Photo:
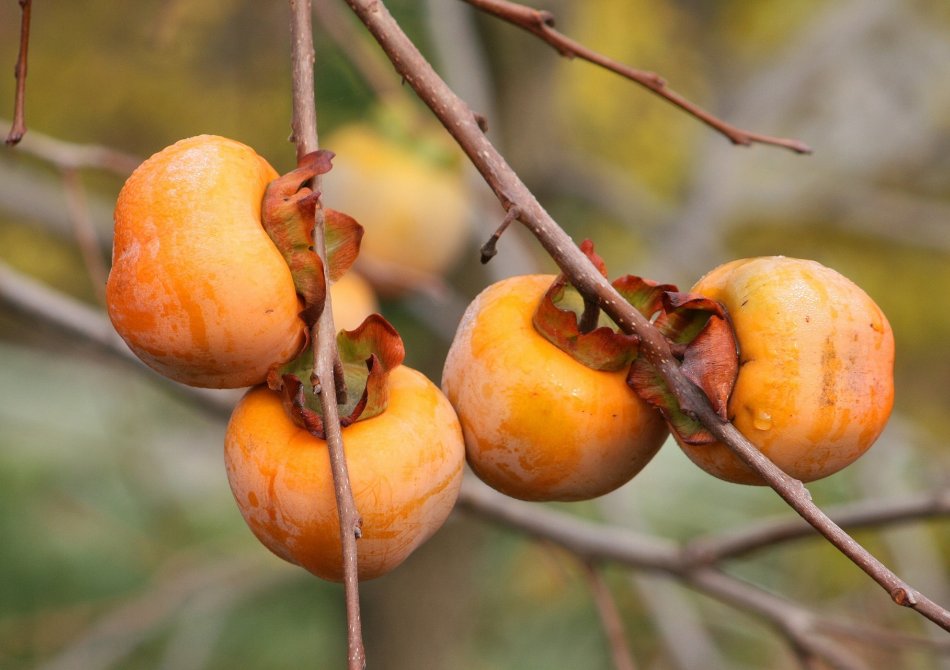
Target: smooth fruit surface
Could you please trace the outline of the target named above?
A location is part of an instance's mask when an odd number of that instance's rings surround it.
[[[718,267],[699,280],[692,290],[723,303],[731,316],[739,347],[739,374],[728,405],[729,417],[740,431],[786,473],[803,481],[815,480],[843,469],[866,451],[883,430],[893,406],[894,338],[886,316],[865,292],[841,274],[814,261],[777,257],[763,257],[734,261]],[[760,484],[759,478],[724,445],[680,445],[698,466],[720,478],[737,483]]]
[[[353,124],[337,131],[325,143],[334,152],[333,169],[323,179],[324,202],[327,206],[346,212],[365,228],[361,249],[361,261],[408,269],[424,274],[437,275],[446,271],[458,258],[468,237],[468,202],[461,177],[457,172],[442,168],[416,154],[408,147],[384,136],[367,125]]]
[[[344,449],[356,505],[362,519],[362,536],[357,545],[360,579],[371,579],[392,570],[441,527],[455,503],[461,483],[464,461],[462,434],[454,411],[437,387],[417,371],[400,365],[390,372],[389,404],[382,414],[343,428]],[[287,416],[277,394],[262,386],[249,391],[234,410],[225,437],[225,459],[230,486],[243,516],[256,537],[275,554],[323,578],[338,581],[342,579],[341,550],[336,503],[327,444],[294,424]]]
[[[130,176],[119,195],[115,211],[113,262],[107,285],[108,312],[115,328],[140,359],[165,376],[193,386],[224,388],[249,386],[263,381],[270,365],[292,359],[304,342],[304,324],[297,316],[301,308],[288,267],[261,224],[261,203],[266,185],[278,175],[267,162],[246,145],[221,137],[204,135],[177,142],[149,158]]]
[[[468,462],[481,479],[504,494],[527,500],[580,500],[599,496],[624,484],[645,466],[668,436],[662,417],[638,398],[625,382],[626,370],[603,372],[585,367],[542,337],[535,329],[531,319],[542,297],[555,278],[551,275],[529,275],[504,280],[485,289],[468,307],[447,357],[443,375],[443,389],[458,412],[465,437]]]

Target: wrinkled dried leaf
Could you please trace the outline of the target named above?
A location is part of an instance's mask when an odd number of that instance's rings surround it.
[[[347,392],[347,402],[339,406],[340,423],[344,427],[380,414],[385,410],[388,400],[388,373],[402,363],[405,354],[402,340],[394,327],[378,314],[372,314],[356,330],[340,332],[337,336],[337,344],[343,368],[343,374]],[[280,393],[284,406],[295,423],[321,438],[325,437],[321,403],[310,380],[313,366],[313,349],[309,347],[292,362],[271,370],[267,385]],[[334,398],[331,384],[327,398]]]
[[[262,224],[283,256],[291,272],[296,290],[304,306],[300,315],[309,328],[313,327],[323,310],[327,291],[322,261],[314,250],[313,232],[315,211],[319,204],[319,195],[304,185],[317,175],[330,171],[332,152],[316,151],[301,158],[296,169],[272,181],[266,189],[262,206]]]

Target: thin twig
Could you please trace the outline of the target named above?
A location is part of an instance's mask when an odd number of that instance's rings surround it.
[[[797,539],[816,537],[815,529],[800,518],[787,518],[783,517],[750,523],[734,531],[694,539],[685,546],[685,553],[694,564],[711,564]],[[915,521],[950,514],[950,487],[899,500],[866,500],[829,509],[825,512],[841,527],[851,530]]]
[[[616,670],[636,670],[636,664],[626,637],[620,613],[616,603],[600,569],[592,563],[585,562],[583,566],[602,624],[606,634]]]
[[[352,17],[339,7],[338,0],[313,0],[313,11],[325,34],[343,52],[378,98],[384,101],[406,97],[406,91],[399,86],[397,79],[393,77],[388,62],[374,47],[371,41],[367,41],[365,33],[352,23]]]
[[[480,259],[482,264],[487,264],[497,253],[497,244],[501,237],[511,224],[514,221],[518,219],[519,213],[517,207],[510,207],[506,212],[502,222],[480,249]]]
[[[471,110],[442,80],[393,18],[381,0],[347,0],[390,58],[397,71],[434,113],[462,148],[506,209],[514,205],[520,209],[520,220],[537,239],[582,295],[595,300],[623,331],[640,337],[640,353],[661,376],[683,409],[705,425],[717,439],[727,445],[796,511],[888,592],[895,603],[914,609],[950,632],[950,613],[902,580],[836,525],[812,502],[810,494],[802,482],[790,477],[774,464],[730,423],[724,423],[703,393],[682,373],[666,339],[644,316],[625,301],[597,270],[572,240],[545,210],[480,129]]]
[[[25,89],[26,81],[32,0],[19,0],[21,11],[21,20],[20,43],[18,57],[15,68],[16,85],[14,115],[11,128],[5,140],[5,144],[12,146],[17,144],[23,137],[27,130],[25,120]]]
[[[108,270],[93,223],[90,216],[87,202],[86,193],[77,169],[67,168],[62,171],[64,189],[69,217],[73,225],[74,234],[88,275],[98,300],[105,306],[105,289]]]
[[[16,152],[29,154],[50,163],[63,170],[74,169],[93,168],[109,171],[123,178],[128,176],[142,161],[140,157],[99,145],[74,143],[51,137],[32,129],[17,147]],[[6,124],[5,119],[0,119],[0,124]]]
[[[554,17],[550,12],[538,10],[505,0],[462,0],[473,6],[508,22],[537,36],[567,58],[579,58],[595,64],[637,83],[698,119],[723,135],[735,145],[749,146],[756,143],[777,146],[802,154],[812,153],[812,148],[798,140],[774,137],[742,130],[720,119],[669,88],[663,78],[655,73],[636,69],[625,65],[596,52],[562,34],[554,28]]]
[[[335,390],[342,381],[336,373],[338,357],[330,294],[327,290],[325,306],[312,334],[314,353],[314,375],[322,391],[318,395],[323,411],[323,421],[331,464],[340,528],[347,621],[348,663],[349,670],[361,670],[366,666],[360,614],[357,543],[360,532],[361,519],[355,503],[347,468]],[[312,34],[312,8],[309,0],[290,0],[291,11],[293,112],[292,127],[298,158],[319,148],[318,141],[313,68],[315,58]],[[314,233],[314,247],[323,262],[325,279],[329,285],[322,207],[317,206]],[[319,193],[319,178],[312,186]]]

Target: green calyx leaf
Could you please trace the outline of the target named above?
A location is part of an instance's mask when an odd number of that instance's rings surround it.
[[[323,212],[328,270],[327,274],[332,281],[343,275],[356,259],[363,233],[362,227],[351,217],[333,210],[320,208],[320,195],[305,185],[316,177],[331,170],[333,153],[328,151],[316,151],[301,157],[296,169],[272,181],[266,189],[262,206],[262,223],[269,236],[280,251],[290,269],[296,290],[303,304],[300,317],[310,329],[315,325],[324,308],[327,286],[323,262],[315,251],[313,234],[317,210]]]
[[[385,411],[388,400],[388,376],[390,371],[402,363],[405,353],[402,340],[395,328],[379,314],[372,314],[355,330],[338,332],[337,342],[346,394],[346,401],[338,405],[341,426],[346,427],[358,421],[374,417]],[[270,388],[280,393],[285,409],[295,423],[321,439],[325,439],[325,430],[321,400],[336,401],[335,387],[331,384],[328,388],[318,387],[312,376],[313,366],[313,350],[309,345],[295,360],[271,370],[267,382]]]
[[[738,349],[734,331],[725,308],[718,302],[697,294],[677,292],[663,291],[653,325],[671,342],[674,353],[681,361],[681,370],[687,378],[703,391],[722,420],[728,420],[728,401],[738,374]],[[681,440],[689,444],[708,444],[716,441],[715,437],[696,419],[684,412],[663,378],[648,361],[641,357],[634,362],[629,372],[627,382],[644,400],[658,409]]]

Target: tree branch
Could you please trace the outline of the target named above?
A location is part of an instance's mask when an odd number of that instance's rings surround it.
[[[480,482],[470,478],[464,482],[458,507],[478,516],[520,531],[532,537],[552,542],[575,554],[588,563],[609,562],[668,575],[680,580],[695,590],[742,610],[756,614],[770,623],[798,649],[827,660],[833,667],[848,668],[864,667],[840,647],[822,636],[834,633],[884,647],[912,645],[934,648],[944,653],[950,652],[950,642],[937,646],[930,640],[917,636],[893,635],[882,629],[845,622],[818,615],[799,605],[725,573],[711,564],[698,564],[693,560],[688,544],[682,547],[671,541],[581,519],[541,506],[512,499],[495,492]]]
[[[802,154],[812,153],[812,149],[806,144],[798,140],[774,137],[742,130],[718,118],[668,87],[664,79],[656,73],[636,69],[625,65],[592,50],[564,35],[554,28],[554,17],[550,12],[538,10],[505,0],[462,0],[471,5],[533,34],[554,48],[561,55],[568,58],[579,58],[600,66],[642,86],[691,115],[720,133],[736,145],[749,146],[756,143],[777,146]]]
[[[584,571],[607,638],[614,664],[615,670],[636,670],[637,666],[626,637],[620,612],[604,576],[598,566],[591,563],[583,563],[582,567]]]
[[[25,112],[25,90],[29,41],[32,0],[19,0],[21,11],[21,25],[19,53],[15,68],[16,85],[14,115],[11,128],[5,140],[5,144],[13,146],[18,143],[26,133]]]
[[[685,411],[703,423],[718,440],[726,444],[796,511],[888,592],[895,603],[914,609],[950,632],[950,613],[908,585],[830,520],[811,500],[809,492],[801,482],[790,477],[770,461],[731,424],[722,421],[701,391],[682,374],[666,340],[648,320],[620,296],[544,209],[483,133],[473,112],[442,80],[395,21],[381,0],[346,0],[390,57],[396,70],[430,108],[468,156],[506,209],[516,205],[519,211],[519,219],[538,240],[575,287],[587,298],[596,301],[624,332],[637,335],[641,341],[640,352],[662,377]]]
[[[352,670],[360,670],[365,667],[365,651],[363,643],[359,598],[357,540],[360,535],[361,519],[355,503],[348,474],[337,403],[337,391],[343,380],[336,374],[338,358],[330,294],[327,290],[325,306],[311,336],[314,350],[314,376],[319,389],[318,397],[323,411],[323,420],[331,465],[340,527],[348,636],[348,667]],[[298,158],[318,149],[317,120],[314,96],[312,16],[310,0],[290,0],[291,14],[293,111],[292,130]],[[315,214],[314,247],[323,262],[325,281],[329,285],[323,210],[319,205]],[[319,193],[319,176],[312,186]]]
[[[232,410],[237,397],[233,391],[207,389],[188,386],[173,381],[151,370],[129,349],[102,312],[57,291],[15,270],[4,262],[0,260],[0,301],[22,313],[41,320],[93,344],[142,372],[177,395],[183,396],[212,413],[226,419]]]
[[[704,546],[721,547],[719,555],[703,562],[697,560],[704,555],[689,543],[685,545],[609,525],[582,520],[544,506],[517,501],[496,492],[473,478],[465,478],[459,501],[460,509],[537,538],[553,542],[588,562],[611,562],[628,567],[669,575],[695,590],[759,616],[772,623],[788,638],[793,633],[798,641],[790,640],[799,647],[812,635],[837,635],[884,647],[914,646],[934,649],[942,653],[950,653],[950,640],[941,642],[816,615],[799,606],[718,571],[711,565],[737,553],[728,551],[729,547],[753,543],[730,540],[731,534],[695,540]],[[199,402],[200,406],[224,421],[230,413],[234,400],[229,392],[212,391],[179,385],[149,371],[127,348],[102,313],[20,274],[0,262],[0,300],[28,315],[91,342],[162,384]],[[928,505],[912,500],[890,502],[898,511],[891,515],[882,511],[883,503],[872,501],[844,507],[842,514],[860,524],[865,520],[886,524],[910,520],[916,510],[926,516]],[[798,522],[785,538],[789,540],[811,534],[807,526]],[[752,530],[748,535],[761,537],[764,533]],[[747,534],[740,530],[734,534],[738,539]],[[768,524],[780,525],[785,522],[775,521]]]
[[[796,539],[815,537],[815,529],[799,518],[773,518],[749,524],[737,530],[706,537],[700,537],[690,541],[684,550],[689,562],[696,564],[712,564]],[[840,527],[852,530],[913,521],[950,514],[950,488],[944,488],[934,492],[898,500],[871,500],[839,506],[826,512]]]
[[[110,148],[97,145],[74,143],[51,137],[33,130],[17,145],[16,152],[26,153],[48,162],[63,170],[89,168],[107,170],[125,179],[143,161],[139,157]],[[0,119],[0,123],[6,123],[5,119]]]

